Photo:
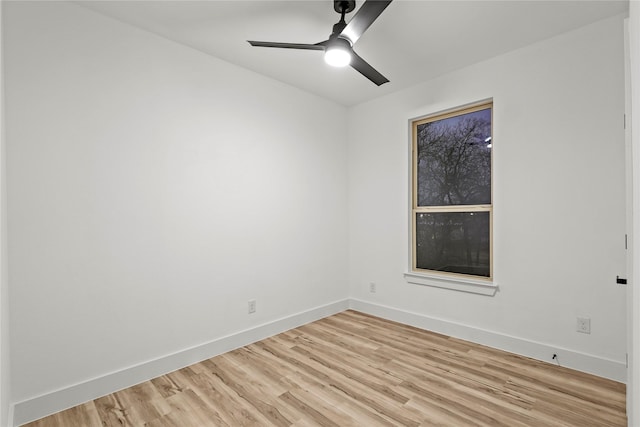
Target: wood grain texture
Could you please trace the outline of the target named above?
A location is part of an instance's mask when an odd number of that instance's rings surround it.
[[[626,426],[625,403],[625,385],[616,382],[352,311],[345,312],[314,322],[28,424],[29,427],[54,427],[147,426],[151,427],[252,426],[417,426]]]

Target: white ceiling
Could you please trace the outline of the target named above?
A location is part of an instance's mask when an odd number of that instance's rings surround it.
[[[628,12],[628,1],[608,0],[534,1],[516,0],[506,1],[394,0],[353,47],[356,52],[391,81],[378,87],[351,68],[333,68],[323,63],[322,52],[252,47],[245,40],[306,43],[315,43],[326,39],[340,16],[333,10],[333,0],[274,1],[270,0],[201,1],[175,0],[111,1],[79,1],[81,5],[222,59],[347,106],[354,105],[402,89],[462,67],[611,16]],[[357,12],[347,14],[347,22]]]

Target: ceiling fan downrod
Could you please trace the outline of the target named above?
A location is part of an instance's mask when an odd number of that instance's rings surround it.
[[[346,26],[345,15],[350,12],[355,8],[355,1],[335,0],[334,3],[334,10],[342,15],[339,22],[333,25],[332,32],[329,38],[331,40],[337,38],[342,32]]]

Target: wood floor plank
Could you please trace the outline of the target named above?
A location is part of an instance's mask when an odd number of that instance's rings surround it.
[[[324,383],[304,374],[301,372],[296,372],[291,375],[293,381],[314,395],[324,400],[339,410],[347,414],[348,418],[340,419],[341,423],[348,425],[355,425],[360,426],[364,425],[379,426],[395,426],[395,424],[379,414],[375,409],[371,408],[359,401],[350,399],[345,395],[343,391],[330,384]]]
[[[414,391],[414,396],[428,397],[437,402],[446,402],[451,407],[455,402],[473,409],[481,407],[484,412],[491,412],[504,415],[508,418],[510,423],[517,423],[526,425],[531,422],[531,418],[528,414],[533,407],[533,402],[521,396],[514,396],[515,392],[504,390],[498,386],[486,386],[467,380],[463,377],[452,375],[444,377],[437,373],[431,373],[414,369],[410,366],[395,362],[392,369],[398,372],[405,372],[407,378],[414,378],[404,383],[402,387],[411,387]],[[425,392],[416,389],[417,385],[428,384],[429,390]]]
[[[219,411],[221,416],[226,423],[232,426],[240,426],[271,425],[268,419],[263,416],[255,407],[238,395],[236,391],[215,374],[200,374],[192,378],[201,397],[209,399]]]
[[[29,427],[134,427],[221,427],[256,426],[308,427],[312,426],[341,427],[371,426],[524,427],[540,426],[553,427],[626,426],[626,400],[624,384],[379,318],[349,310],[260,341],[25,425]]]
[[[119,400],[117,394],[112,394],[94,400],[95,406],[96,407],[102,423],[105,427],[128,426],[134,426],[129,417],[129,414],[126,408]],[[54,426],[63,425],[52,422],[50,425]],[[67,411],[63,411],[65,414]]]

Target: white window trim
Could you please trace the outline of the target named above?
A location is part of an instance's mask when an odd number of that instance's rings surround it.
[[[414,181],[413,176],[414,172],[413,157],[413,122],[421,118],[419,117],[408,120],[409,148],[409,154],[408,158],[410,174],[409,175],[409,230],[408,234],[409,260],[408,270],[404,273],[404,277],[407,283],[446,289],[487,296],[493,296],[498,292],[499,288],[493,276],[489,279],[476,278],[472,276],[468,277],[464,275],[420,271],[420,272],[413,271],[413,264],[412,259],[414,250],[413,245],[413,191]],[[480,105],[490,102],[493,103],[493,99],[489,98],[482,101],[469,104],[429,115],[441,115],[451,111],[455,111]],[[492,172],[492,182],[493,180],[493,170]],[[492,203],[491,208],[495,208]],[[492,161],[492,169],[494,166]]]
[[[489,281],[458,276],[449,276],[441,274],[418,273],[414,272],[406,272],[404,275],[405,280],[409,283],[453,290],[482,295],[490,296],[494,296],[498,290],[498,285],[493,281]]]

